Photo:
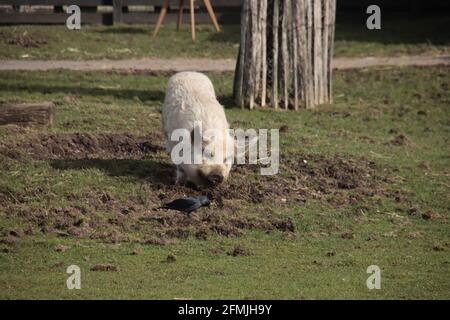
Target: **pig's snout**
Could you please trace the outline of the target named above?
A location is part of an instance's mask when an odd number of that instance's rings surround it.
[[[213,173],[207,176],[207,178],[208,182],[212,185],[215,186],[223,182],[224,180],[224,176],[221,174],[217,173]]]

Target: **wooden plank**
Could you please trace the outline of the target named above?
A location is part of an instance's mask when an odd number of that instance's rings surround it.
[[[75,4],[81,6],[113,5],[113,0],[0,0],[0,5],[55,5],[59,6],[64,5],[70,5]],[[162,6],[164,0],[123,0],[123,6],[138,5]],[[211,0],[211,4],[212,4],[214,8],[219,7],[239,7],[243,4],[243,0]],[[178,4],[178,0],[172,0],[170,5]],[[199,3],[198,5],[203,5]]]
[[[53,123],[54,112],[55,106],[53,102],[41,102],[39,103],[8,103],[0,104],[0,125],[10,124],[14,124],[22,126],[31,126],[35,125],[42,126],[51,126]]]
[[[165,0],[158,17],[155,28],[153,32],[152,37],[154,38],[156,37],[165,18],[167,14],[169,8],[170,2],[169,0]]]
[[[255,88],[257,75],[257,67],[256,58],[257,60],[258,38],[259,36],[257,28],[258,16],[258,5],[257,1],[250,1],[250,14],[249,18],[251,22],[249,26],[250,26],[250,36],[251,40],[246,50],[251,53],[250,60],[250,64],[248,82],[249,109],[254,109],[255,96],[256,92]]]
[[[101,5],[112,6],[115,0],[44,0],[0,0],[0,5],[34,5],[59,6],[76,4],[81,7],[95,7]],[[239,12],[243,2],[243,0],[211,0],[211,4],[216,12],[221,11],[223,7],[228,10],[232,10],[235,12]],[[138,5],[162,7],[164,0],[122,0],[122,5],[127,6]],[[171,6],[178,6],[178,0],[171,0]],[[199,2],[195,5],[202,8],[205,8],[204,3]]]
[[[278,53],[278,47],[279,43],[278,36],[279,30],[278,32],[279,18],[279,0],[274,0],[273,3],[273,54],[272,83],[272,104],[273,108],[278,109],[278,61],[279,57]]]
[[[381,6],[385,10],[403,12],[407,14],[411,13],[411,8],[415,1],[417,4],[420,1],[420,11],[427,10],[435,12],[441,12],[446,9],[450,8],[450,1],[435,0],[419,1],[421,0],[398,0],[394,1],[390,0],[378,0],[377,4]],[[114,0],[0,0],[0,5],[56,5],[54,6],[70,5],[74,4],[85,7],[92,7],[100,5],[112,5]],[[343,13],[351,11],[360,12],[365,9],[375,1],[369,0],[341,0],[338,4],[338,9],[339,13]],[[216,13],[220,11],[219,7],[225,7],[235,9],[235,13],[245,0],[211,0],[211,4],[212,4]],[[163,0],[123,0],[123,5],[126,6],[136,5],[157,6],[162,6]],[[172,0],[175,5],[178,0]],[[204,4],[198,3],[202,8]]]
[[[195,28],[195,13],[194,0],[190,0],[190,16],[191,34],[192,38],[195,42],[196,37]]]
[[[180,30],[182,23],[183,17],[184,1],[185,0],[179,0],[178,16],[177,21],[177,30]]]
[[[113,0],[76,0],[78,1],[70,0],[0,0],[0,5],[45,5],[52,6],[50,5],[58,6],[67,5],[71,5],[75,4],[79,6],[88,7],[94,7],[100,5],[112,5]]]
[[[122,9],[123,3],[122,5],[122,0],[113,0],[113,24],[118,24],[123,22],[123,16]]]
[[[298,29],[299,31],[298,23],[300,23],[299,14],[299,9],[301,4],[301,0],[299,1],[294,1],[292,4],[292,19],[291,23],[292,27],[292,33],[291,50],[293,61],[292,60],[293,68],[293,75],[294,97],[294,110],[298,110],[299,106],[299,73],[298,60],[300,56],[298,49]]]
[[[215,12],[217,7],[239,7],[243,4],[243,0],[211,0],[211,3],[214,8]],[[124,5],[143,5],[162,6],[164,0],[123,0]],[[178,0],[171,0],[171,5],[178,5]],[[204,6],[204,4],[199,1],[196,5],[200,6]]]
[[[299,66],[298,70],[301,89],[300,94],[306,108],[310,108],[312,101],[312,87],[313,83],[312,74],[311,54],[310,39],[311,29],[310,23],[311,13],[309,8],[310,0],[300,0],[297,12],[297,22],[298,42]]]
[[[261,107],[265,107],[266,103],[267,87],[266,89],[267,83],[267,6],[268,0],[261,0],[261,14],[260,18],[261,22],[261,64],[262,62],[261,69],[261,86],[262,90],[261,95]]]
[[[322,58],[322,6],[322,0],[314,0],[314,4],[313,13],[314,17],[313,21],[314,25],[313,29],[314,35],[313,37],[314,41],[313,62],[314,60],[314,91],[315,103],[321,103],[322,95]]]
[[[333,103],[333,94],[332,77],[333,71],[332,67],[332,63],[334,52],[334,41],[335,33],[336,11],[336,0],[330,0],[330,15],[329,19],[330,29],[329,33],[328,62],[328,76],[327,74],[328,80],[327,79],[328,85],[328,101],[329,103]]]
[[[304,0],[305,5],[306,23],[306,45],[305,47],[307,51],[305,54],[306,63],[305,61],[305,70],[306,78],[305,76],[306,83],[305,87],[306,91],[305,100],[306,107],[309,108],[314,105],[314,78],[313,57],[314,53],[312,43],[313,45],[313,11],[312,0]]]
[[[63,13],[48,13],[0,13],[0,25],[3,24],[65,24],[69,14]],[[155,24],[159,14],[152,12],[131,12],[129,13],[123,13],[122,20],[124,24]],[[110,25],[113,21],[113,15],[110,11],[103,13],[82,13],[82,24],[101,24]],[[220,24],[235,24],[239,23],[239,15],[234,14],[232,15],[224,13],[217,13],[216,16]],[[203,24],[209,24],[210,20],[207,13],[195,13],[196,23]],[[177,13],[168,13],[165,19],[165,22],[176,22],[177,18]]]
[[[63,13],[0,13],[0,24],[65,24],[69,14]],[[112,24],[113,17],[112,13],[82,13],[82,24]]]
[[[322,60],[323,64],[322,75],[323,86],[322,95],[323,102],[327,102],[329,98],[328,93],[328,66],[329,56],[328,58],[329,50],[329,40],[330,18],[331,14],[330,9],[330,0],[323,0],[323,19],[322,42]]]
[[[150,12],[132,12],[128,13],[123,13],[123,23],[128,24],[155,24],[159,15],[158,13]],[[222,13],[216,13],[216,16],[220,24],[239,24],[239,15],[233,14],[233,15]],[[207,13],[203,13],[195,12],[195,20],[197,24],[210,24],[210,20]],[[176,22],[178,18],[177,12],[171,13],[169,12],[166,16],[164,22]]]
[[[212,22],[217,32],[220,32],[221,30],[216,18],[215,13],[214,15],[214,10],[210,2],[210,0],[203,0],[205,6]]]
[[[245,106],[244,95],[243,91],[244,71],[244,66],[247,61],[245,60],[246,54],[246,48],[244,44],[247,42],[247,36],[249,3],[250,2],[246,1],[243,6],[241,14],[241,31],[240,29],[241,36],[241,40],[240,44],[238,57],[236,65],[236,70],[234,80],[233,93],[235,102],[242,108],[246,107]]]
[[[282,10],[281,33],[281,58],[282,66],[281,70],[282,70],[281,92],[283,95],[284,105],[284,109],[288,109],[289,102],[288,89],[289,84],[288,81],[288,76],[291,72],[289,64],[288,55],[289,54],[288,47],[288,15],[290,3],[289,0],[284,0],[282,3]]]

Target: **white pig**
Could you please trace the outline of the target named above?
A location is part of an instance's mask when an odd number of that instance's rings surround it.
[[[206,75],[196,72],[181,72],[174,75],[169,79],[162,114],[163,129],[167,139],[167,149],[170,153],[179,141],[171,141],[172,133],[177,129],[186,129],[190,134],[190,144],[194,143],[195,130],[199,123],[201,124],[201,133],[202,137],[201,146],[202,152],[192,147],[190,156],[200,152],[203,156],[198,164],[184,163],[177,165],[176,184],[190,182],[200,187],[205,186],[214,186],[221,183],[227,179],[229,175],[233,158],[230,150],[233,146],[233,139],[228,130],[229,128],[224,109],[217,100],[212,83]],[[207,134],[213,129],[215,134]]]

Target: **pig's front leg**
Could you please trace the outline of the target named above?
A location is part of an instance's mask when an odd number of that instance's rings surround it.
[[[182,168],[179,166],[177,166],[176,177],[175,185],[181,185],[186,183],[186,175]]]

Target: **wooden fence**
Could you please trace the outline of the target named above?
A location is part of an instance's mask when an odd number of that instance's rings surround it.
[[[54,6],[54,10],[35,10],[31,12],[20,12],[17,10],[9,10],[4,12],[0,12],[0,24],[63,24],[69,15],[63,11],[61,7],[75,4],[80,6],[82,13],[81,18],[82,24],[114,24],[118,23],[135,24],[152,24],[156,22],[164,0],[27,0],[0,0],[0,6],[5,5],[13,5],[17,7],[21,5],[46,6]],[[220,24],[230,24],[239,23],[240,19],[240,7],[242,0],[212,0],[215,12]],[[205,9],[202,1],[197,1],[198,7],[196,17],[196,22],[200,23],[209,22],[209,18]],[[171,0],[171,10],[167,16],[165,21],[176,21],[176,11],[179,1],[177,0]],[[143,10],[135,11],[127,10],[131,6],[146,6]]]
[[[82,24],[113,24],[117,23],[136,24],[155,24],[164,0],[0,0],[0,6],[10,6],[9,10],[0,10],[0,24],[64,24],[68,16],[61,7],[75,4],[81,7],[82,13]],[[337,16],[349,14],[356,14],[362,18],[365,14],[365,8],[371,4],[379,4],[384,12],[391,11],[403,13],[413,17],[430,11],[439,12],[447,12],[450,8],[450,1],[432,0],[337,0]],[[220,24],[236,24],[240,22],[240,8],[243,0],[211,0]],[[202,1],[197,0],[198,5],[196,18],[196,22],[201,23],[210,22]],[[180,0],[171,0],[171,9],[165,21],[176,21],[176,8]],[[27,12],[20,11],[18,6],[54,6],[46,10],[34,10]],[[145,6],[143,11],[127,10],[131,6]]]

